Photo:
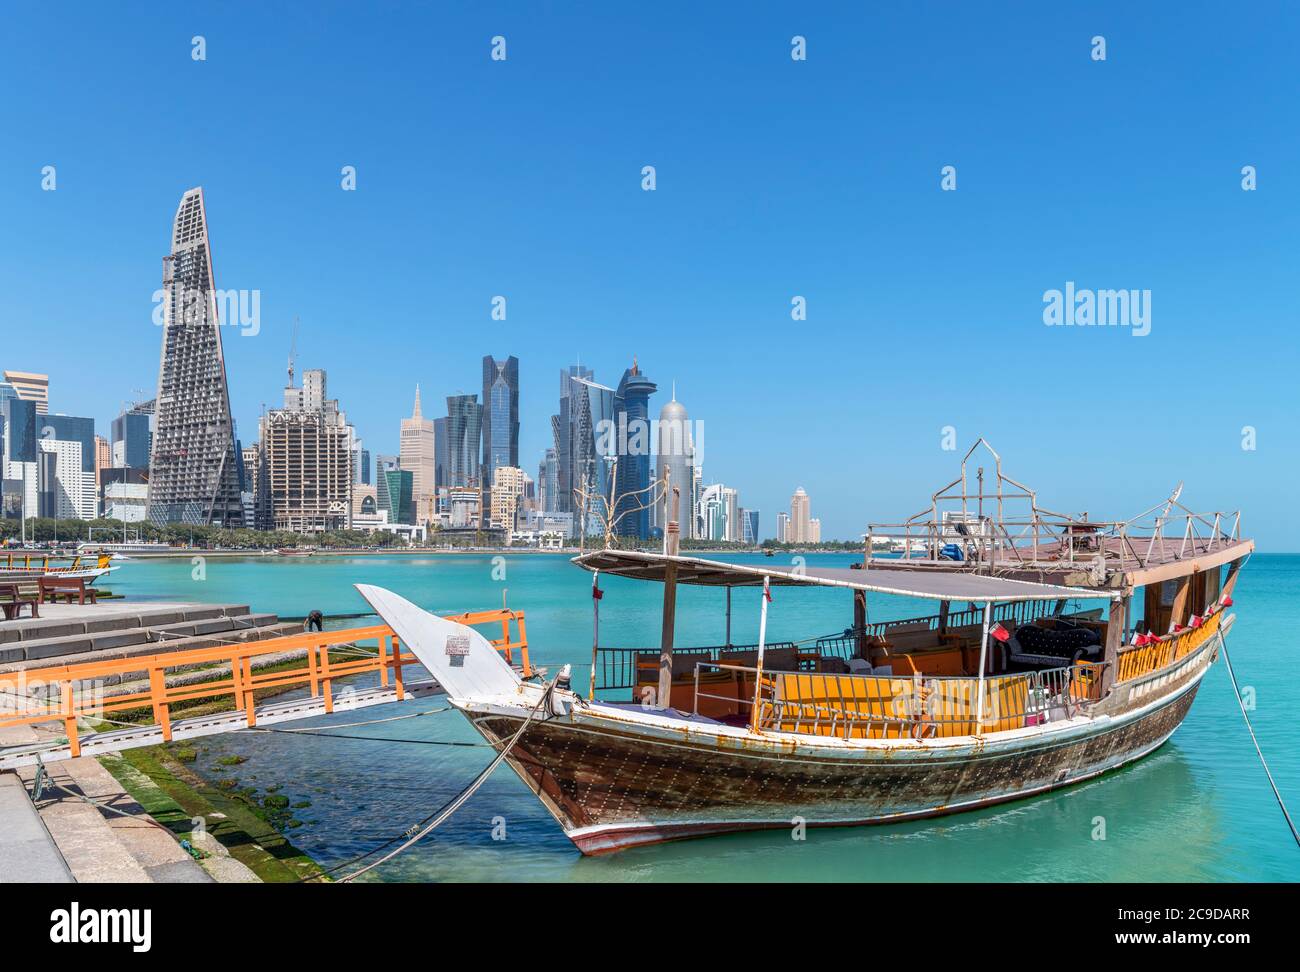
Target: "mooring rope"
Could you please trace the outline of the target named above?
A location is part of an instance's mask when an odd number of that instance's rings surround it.
[[[429,715],[453,711],[454,707],[446,706],[440,708],[396,716],[364,721],[342,724],[294,729],[290,728],[268,729],[263,730],[290,733],[309,734],[328,729],[338,729],[351,728],[397,721]],[[253,731],[263,727],[252,727]]]
[[[1233,688],[1248,731],[1271,788],[1296,843],[1300,847],[1300,836],[1271,773],[1250,721],[1234,672],[1224,638],[1221,632],[1216,632]]]
[[[329,875],[352,865],[397,842],[406,838],[401,844],[378,859],[339,879],[339,883],[347,883],[393,858],[416,843],[446,820],[476,792],[513,748],[542,707],[549,702],[560,677],[558,673],[542,693],[538,701],[528,712],[519,728],[491,762],[469,785],[437,811],[371,850],[350,859],[303,880],[307,882]]]
[[[292,734],[299,736],[316,736],[326,738],[392,743],[404,743],[408,744],[479,748],[486,747],[491,744],[468,742],[368,736],[337,733],[306,729],[279,729],[264,727],[253,727],[243,731]]]

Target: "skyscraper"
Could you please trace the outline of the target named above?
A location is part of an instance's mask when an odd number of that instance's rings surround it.
[[[552,430],[554,445],[557,455],[557,480],[555,500],[555,512],[572,512],[576,509],[574,499],[574,489],[578,484],[572,480],[573,465],[571,451],[570,419],[571,401],[571,386],[574,379],[581,378],[589,379],[593,377],[593,371],[580,365],[573,365],[561,371],[559,408],[557,414],[552,417]]]
[[[3,427],[4,445],[2,466],[6,508],[6,515],[11,515],[14,507],[26,511],[27,516],[38,515],[40,475],[38,464],[41,456],[38,444],[37,402],[7,395],[0,404],[4,417]]]
[[[800,486],[791,497],[791,509],[788,527],[788,542],[799,543],[813,542],[812,529],[810,522],[810,498],[804,489]]]
[[[449,436],[448,431],[448,417],[442,417],[435,420],[435,486],[439,493],[448,488],[449,482],[450,463],[448,449]]]
[[[663,531],[672,516],[672,489],[679,489],[678,519],[681,537],[685,539],[695,537],[697,524],[695,501],[694,451],[688,415],[683,405],[676,400],[674,385],[672,399],[661,408],[659,419],[659,434],[656,449],[658,467],[656,478],[662,482],[665,472],[670,474],[669,491],[660,498],[655,517],[657,527]]]
[[[451,396],[447,398],[447,429],[448,487],[455,488],[482,485],[480,478],[480,448],[483,409],[477,399],[477,394]]]
[[[557,485],[558,465],[557,452],[555,448],[546,448],[543,460],[539,463],[538,484],[538,490],[539,508],[544,512],[558,512],[557,499]]]
[[[605,504],[611,497],[610,467],[606,460],[614,451],[599,440],[604,432],[614,426],[614,390],[574,373],[591,374],[590,370],[575,366],[562,376],[565,392],[561,399],[561,413],[552,423],[558,431],[560,464],[558,472],[560,499],[568,505],[560,507],[562,512],[572,512],[581,532],[596,534],[603,531],[602,517],[607,515]]]
[[[4,458],[9,461],[20,462],[36,462],[38,449],[37,443],[39,431],[37,410],[34,401],[12,398],[4,402],[6,452]]]
[[[202,188],[194,188],[183,194],[174,221],[171,253],[164,260],[163,335],[156,406],[156,428],[150,462],[149,517],[154,523],[183,522],[237,527],[243,525],[243,509],[237,476],[234,439]]]
[[[632,366],[625,371],[615,393],[614,404],[618,459],[616,488],[615,533],[624,537],[646,538],[650,536],[650,507],[654,497],[647,491],[651,473],[651,443],[648,400],[658,386],[641,372],[634,357]]]
[[[150,416],[132,411],[126,411],[114,418],[111,424],[111,466],[147,470],[149,466],[150,436]]]
[[[413,496],[413,475],[411,471],[399,468],[391,468],[382,474],[386,485],[387,507],[390,523],[414,525]]]
[[[39,486],[42,497],[38,504],[39,515],[67,519],[93,519],[96,511],[96,493],[94,481],[93,454],[91,471],[85,471],[81,443],[73,439],[42,437],[39,441],[40,455],[38,464]]]
[[[353,432],[336,400],[326,398],[326,374],[322,369],[305,372],[303,388],[285,388],[285,409],[271,409],[262,416],[260,432],[261,464],[265,466],[267,493],[264,497],[264,519],[269,519],[274,529],[302,532],[348,529],[351,519],[353,472]]]
[[[519,467],[519,361],[513,356],[498,361],[489,355],[482,360],[482,461],[484,486],[490,486],[494,481],[494,470],[502,466]]]
[[[96,437],[93,418],[71,416],[60,414],[51,415],[46,414],[37,421],[41,437],[81,443],[81,469],[93,480],[95,473]]]
[[[433,516],[436,494],[436,455],[435,422],[422,416],[419,386],[417,384],[412,416],[401,420],[400,437],[400,468],[412,473],[412,500],[415,520],[396,520],[393,522],[412,523],[426,522]]]
[[[101,474],[103,469],[108,468],[111,464],[111,452],[108,440],[102,436],[95,434],[95,479],[97,487],[101,482]]]
[[[65,516],[70,508],[76,511],[73,515],[86,519],[93,518],[97,503],[96,438],[93,418],[58,414],[52,415],[47,414],[37,419],[41,442],[54,442],[75,443],[80,447],[76,452],[81,474],[73,478],[65,472],[66,453],[61,452],[58,462],[59,492],[69,497],[73,507],[69,507],[60,499],[58,516]]]
[[[48,412],[49,375],[44,374],[4,370],[4,382],[11,386],[13,390],[20,399],[35,402],[37,414],[44,415]]]
[[[388,512],[389,516],[389,522],[397,522],[393,516],[392,500],[388,492],[388,479],[385,473],[399,468],[397,457],[379,454],[375,459],[375,478],[376,492],[379,508]]]
[[[491,503],[490,524],[511,533],[518,527],[519,513],[528,485],[527,477],[523,470],[516,467],[500,466],[491,488]]]

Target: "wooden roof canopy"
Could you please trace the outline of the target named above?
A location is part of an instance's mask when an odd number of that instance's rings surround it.
[[[583,568],[622,577],[663,582],[669,565],[676,566],[676,583],[726,587],[761,586],[766,576],[771,586],[809,586],[832,587],[944,601],[999,602],[1051,599],[1117,599],[1121,592],[1042,583],[976,574],[967,571],[901,570],[871,566],[863,569],[735,564],[702,558],[612,549],[606,549],[574,557],[572,562]]]

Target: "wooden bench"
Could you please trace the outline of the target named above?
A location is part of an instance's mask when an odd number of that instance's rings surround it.
[[[40,604],[49,600],[56,603],[61,595],[69,604],[76,596],[78,604],[85,604],[88,597],[92,604],[97,603],[97,591],[92,587],[87,587],[85,578],[80,577],[76,578],[52,576],[43,576],[38,579]]]
[[[20,616],[21,608],[25,606],[29,607],[33,618],[39,618],[38,599],[29,592],[21,590],[18,584],[11,583],[7,584],[0,584],[0,606],[3,610],[5,620],[12,620]]]

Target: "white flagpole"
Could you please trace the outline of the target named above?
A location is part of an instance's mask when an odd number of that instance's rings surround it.
[[[980,735],[982,731],[986,660],[990,625],[991,601],[986,601],[984,607],[978,678],[975,734]]]
[[[756,732],[759,722],[759,707],[765,649],[765,642],[768,606],[770,598],[769,587],[770,577],[764,576],[762,592],[759,637],[757,652],[756,679],[755,692],[752,716],[752,727]]]

